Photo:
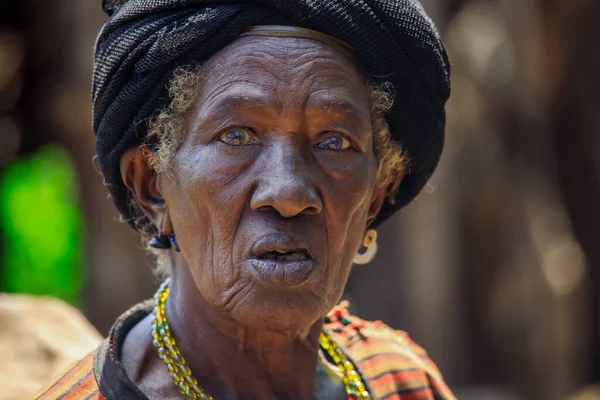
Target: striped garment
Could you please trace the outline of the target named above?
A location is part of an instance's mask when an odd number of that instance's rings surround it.
[[[365,381],[373,398],[385,400],[455,400],[454,396],[444,381],[439,369],[428,356],[425,350],[412,341],[406,332],[394,330],[381,321],[369,322],[348,314],[348,302],[343,302],[330,312],[326,320],[325,328],[329,330],[334,340],[338,343],[355,365]]]
[[[405,332],[394,330],[380,321],[369,322],[348,314],[348,304],[344,302],[332,310],[326,318],[324,327],[335,341],[355,365],[373,398],[385,400],[452,400],[456,399],[444,381],[438,369],[422,348],[413,342]],[[123,399],[142,400],[148,399],[128,379],[124,370],[118,359],[118,350],[128,330],[151,311],[149,303],[143,303],[130,310],[119,319],[111,331],[108,339],[96,350],[72,366],[58,380],[44,388],[33,398],[40,400],[119,400]],[[106,384],[106,370],[115,370],[109,374],[112,380],[120,379],[124,381]],[[115,387],[122,387],[123,391],[114,391]]]
[[[73,365],[54,383],[47,386],[40,391],[38,395],[34,396],[35,399],[54,400],[107,400],[100,391],[93,368],[95,350]]]

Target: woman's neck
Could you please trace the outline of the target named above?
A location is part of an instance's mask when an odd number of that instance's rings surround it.
[[[200,294],[187,268],[175,267],[171,278],[169,298],[166,307],[167,318],[178,347],[201,386],[216,399],[258,398],[263,399],[312,399],[315,376],[318,359],[319,339],[323,321],[319,320],[303,332],[275,332],[266,330],[252,329],[237,323],[224,312],[216,310],[208,304]]]

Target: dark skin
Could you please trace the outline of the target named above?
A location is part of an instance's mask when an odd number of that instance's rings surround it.
[[[314,394],[313,387],[323,387],[323,380],[331,380],[331,374],[317,373],[320,358],[318,340],[324,317],[341,297],[354,258],[368,226],[378,212],[387,193],[377,176],[378,162],[373,150],[369,92],[364,72],[348,54],[318,41],[296,38],[242,37],[205,63],[201,92],[185,120],[186,136],[170,163],[170,172],[157,174],[148,165],[149,150],[142,148],[127,151],[120,162],[124,182],[131,189],[143,211],[166,237],[176,231],[179,251],[171,250],[172,272],[166,315],[179,347],[201,386],[216,399],[317,399],[345,398],[339,382]],[[182,399],[150,341],[151,320],[149,316],[130,331],[123,346],[122,361],[131,379],[151,398]],[[284,253],[293,258],[282,260],[267,257]]]

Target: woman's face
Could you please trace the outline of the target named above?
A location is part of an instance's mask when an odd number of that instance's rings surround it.
[[[363,73],[347,55],[337,49],[313,40],[288,38],[244,37],[231,45],[205,63],[199,97],[187,115],[186,136],[171,162],[171,172],[159,175],[157,187],[162,196],[183,257],[200,293],[212,307],[227,313],[236,321],[245,325],[273,330],[296,330],[308,328],[327,313],[340,299],[354,258],[368,224],[378,211],[385,194],[376,181],[377,161],[373,150],[369,90]]]

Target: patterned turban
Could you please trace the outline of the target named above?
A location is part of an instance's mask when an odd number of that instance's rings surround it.
[[[410,166],[393,203],[386,201],[371,227],[376,227],[417,195],[433,172],[440,158],[444,141],[445,113],[444,106],[450,94],[450,69],[447,55],[435,27],[417,0],[126,0],[103,0],[103,8],[110,17],[101,30],[96,43],[93,79],[93,125],[96,135],[98,161],[113,200],[123,217],[131,223],[139,216],[139,210],[132,206],[120,174],[120,158],[125,151],[147,141],[146,132],[148,119],[169,102],[166,88],[174,70],[178,67],[204,61],[236,39],[250,27],[257,25],[286,25],[302,27],[322,32],[346,42],[354,49],[364,66],[368,77],[377,83],[391,83],[394,105],[386,116],[392,137],[402,145],[410,160]]]

